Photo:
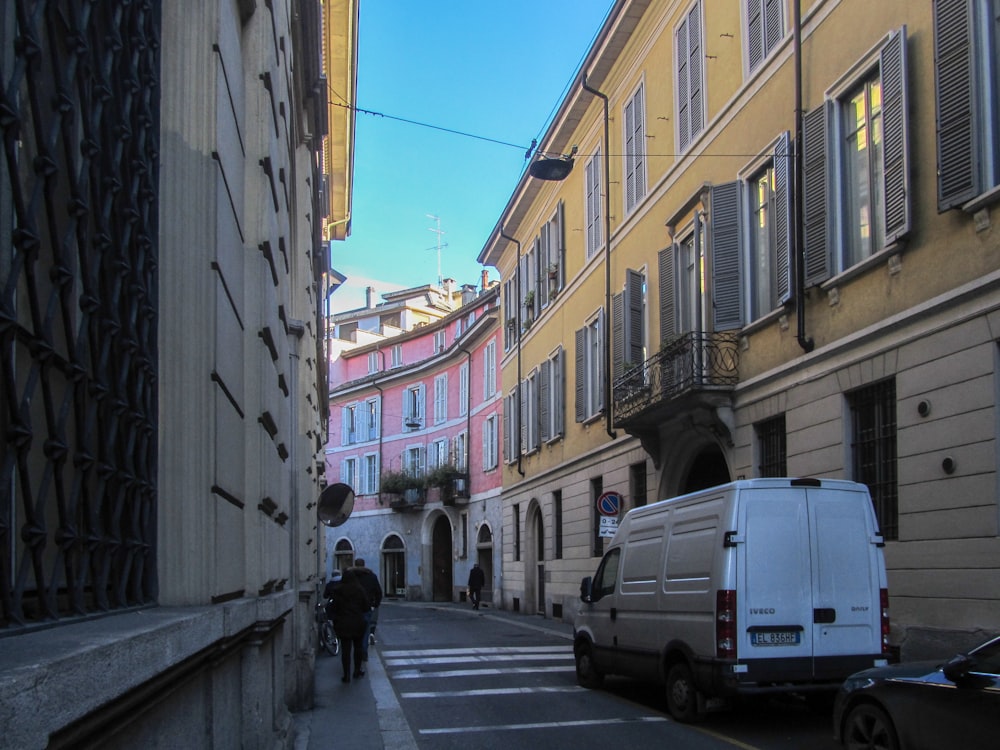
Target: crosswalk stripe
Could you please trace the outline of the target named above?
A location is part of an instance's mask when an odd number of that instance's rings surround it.
[[[391,650],[379,651],[383,658],[396,658],[426,656],[470,655],[477,654],[518,654],[555,653],[572,656],[572,652],[564,646],[524,646],[522,647],[500,647],[484,648],[480,647],[468,648],[437,648],[423,649]]]
[[[625,718],[615,718],[553,722],[479,726],[472,726],[422,729],[417,731],[421,735],[435,735],[478,732],[519,731],[552,728],[563,728],[593,726],[603,726],[633,723],[666,722],[670,721],[664,716],[640,716],[631,719]]]
[[[551,661],[555,660],[573,662],[573,656],[564,653],[552,654],[539,653],[518,655],[512,654],[502,654],[481,653],[477,654],[462,654],[451,656],[419,657],[403,658],[383,658],[386,667],[393,667],[412,666],[422,664],[429,664],[466,663],[470,662],[485,663],[521,661]]]
[[[511,695],[520,695],[544,693],[586,692],[586,689],[573,684],[572,686],[534,687],[524,687],[477,689],[448,691],[400,692],[400,698],[409,699],[417,699],[463,697],[477,697]]]
[[[442,678],[476,676],[489,676],[498,675],[571,672],[575,671],[575,666],[553,666],[496,668],[457,670],[423,671],[416,669],[394,671],[390,674],[393,679]]]

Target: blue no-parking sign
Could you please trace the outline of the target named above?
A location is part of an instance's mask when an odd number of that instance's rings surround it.
[[[597,509],[599,514],[603,516],[618,516],[622,503],[622,497],[616,492],[610,491],[602,493],[597,501]]]

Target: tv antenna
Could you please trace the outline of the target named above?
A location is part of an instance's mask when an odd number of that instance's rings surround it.
[[[443,246],[441,242],[441,237],[444,233],[440,228],[440,218],[430,214],[425,215],[436,222],[436,228],[428,228],[428,230],[437,234],[437,243],[436,247],[437,251],[437,260],[438,282],[439,287],[443,285],[443,279],[441,271],[441,250]]]

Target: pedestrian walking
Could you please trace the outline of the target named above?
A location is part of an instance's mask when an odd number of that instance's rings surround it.
[[[362,660],[367,662],[369,645],[375,642],[375,630],[377,626],[379,607],[384,594],[375,572],[366,567],[364,558],[356,558],[354,567],[351,569],[356,573],[359,582],[367,595],[370,609],[367,615],[367,627],[362,647]]]
[[[369,610],[368,597],[360,583],[357,574],[350,568],[343,573],[341,581],[332,591],[332,602],[334,629],[341,643],[341,657],[343,672],[342,682],[349,683],[352,677],[351,664],[353,654],[353,677],[358,678],[365,674],[362,668],[363,645],[367,631],[367,617]]]
[[[481,592],[485,585],[485,576],[484,572],[478,563],[474,563],[469,575],[468,584],[469,597],[473,605],[473,608],[477,610],[480,608]]]

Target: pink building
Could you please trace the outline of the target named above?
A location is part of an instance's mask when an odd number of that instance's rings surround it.
[[[499,586],[501,544],[493,542],[501,527],[499,441],[502,434],[499,384],[500,330],[497,286],[462,295],[462,305],[442,318],[374,342],[344,349],[330,365],[330,435],[327,447],[327,479],[351,485],[356,495],[353,513],[344,525],[326,530],[326,572],[345,567],[360,556],[379,576],[387,595],[419,600],[451,601],[462,597],[472,564],[477,561],[486,573],[485,602],[490,602]]]

